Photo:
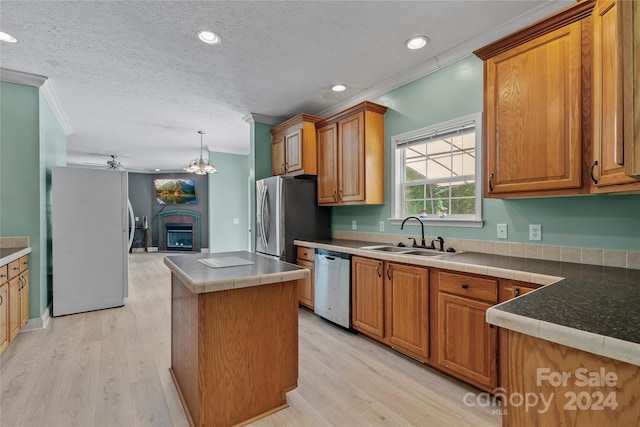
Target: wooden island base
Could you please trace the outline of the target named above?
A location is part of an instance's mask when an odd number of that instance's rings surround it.
[[[214,292],[193,293],[172,273],[172,320],[171,373],[190,422],[193,426],[229,426],[249,423],[287,406],[285,393],[297,387],[298,361],[298,343],[297,280]]]

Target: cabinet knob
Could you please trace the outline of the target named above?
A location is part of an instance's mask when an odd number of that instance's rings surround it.
[[[1,294],[0,296],[0,304],[1,306],[3,302],[3,298]]]
[[[390,272],[391,267],[390,263],[387,267],[387,277],[390,281],[392,279],[391,274],[391,270]]]
[[[13,271],[14,270],[18,271],[20,269],[19,265],[18,267],[13,267]]]
[[[333,200],[336,201],[337,201],[336,192],[334,189],[333,196]]]
[[[378,278],[379,277],[381,277],[381,275],[380,268],[382,264],[378,262],[376,270]]]
[[[493,192],[493,182],[492,184],[494,174],[493,173],[489,175],[489,191],[492,192]]]
[[[281,164],[281,172],[285,173],[283,172],[285,172],[285,165],[283,164]]]
[[[468,289],[469,287],[469,285],[465,283],[464,283],[461,285],[462,289]]]
[[[519,296],[521,292],[520,288],[515,288],[515,292],[514,293],[515,297],[518,297]]]
[[[341,200],[342,200],[342,191],[341,189],[338,193],[338,199]]]

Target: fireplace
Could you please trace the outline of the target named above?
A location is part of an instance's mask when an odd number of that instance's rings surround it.
[[[165,223],[166,245],[167,250],[176,250],[193,251],[193,228],[192,224],[182,223]]]
[[[158,246],[160,250],[200,251],[200,213],[195,211],[183,210],[166,210],[158,214],[157,237],[158,235]]]

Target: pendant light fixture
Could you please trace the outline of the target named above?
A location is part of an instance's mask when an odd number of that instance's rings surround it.
[[[200,175],[215,173],[218,171],[214,166],[209,163],[208,159],[203,159],[203,135],[206,133],[203,131],[197,131],[200,135],[201,143],[200,155],[199,159],[193,159],[186,169],[187,172],[194,173]]]

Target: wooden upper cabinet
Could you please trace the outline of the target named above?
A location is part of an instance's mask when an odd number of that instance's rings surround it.
[[[475,52],[484,62],[485,79],[484,96],[485,124],[485,197],[503,197],[527,195],[575,194],[583,191],[583,141],[585,134],[590,140],[590,94],[584,94],[591,89],[588,80],[590,68],[586,63],[590,60],[591,14],[594,5],[593,1],[586,0]]]
[[[364,123],[364,112],[360,112],[338,122],[339,133],[338,180],[338,196],[340,201],[345,202],[360,202],[365,200],[365,179],[364,175],[365,169],[365,154],[364,131],[363,127]]]
[[[275,127],[271,130],[272,138],[272,175],[317,175],[317,162],[316,155],[317,151],[316,140],[316,131],[315,124],[323,118],[306,114],[300,114]]]
[[[331,204],[337,202],[338,182],[338,163],[337,165],[338,154],[337,135],[338,123],[333,123],[317,129],[317,143],[318,151],[317,157],[318,169],[317,185],[318,197],[318,204]]]
[[[640,3],[636,1],[618,1],[617,6],[618,28],[620,55],[621,79],[618,84],[623,88],[623,110],[624,154],[625,170],[627,175],[640,179],[640,54]]]
[[[598,0],[593,13],[593,130],[593,163],[590,170],[593,188],[592,192],[626,191],[640,188],[640,182],[627,174],[625,154],[625,145],[633,145],[633,140],[626,141],[624,134],[624,114],[623,107],[624,92],[629,89],[623,86],[623,45],[619,41],[622,33],[619,27],[619,3],[614,0]]]
[[[281,175],[285,173],[285,152],[284,135],[281,134],[277,134],[272,136],[272,175]]]
[[[318,205],[369,204],[384,204],[384,115],[387,107],[366,101],[330,117],[317,124],[318,156]]]

